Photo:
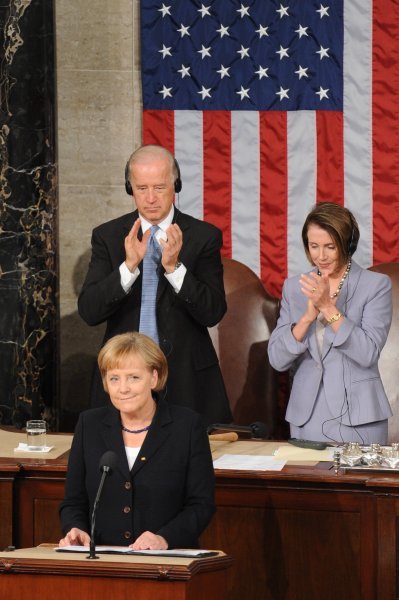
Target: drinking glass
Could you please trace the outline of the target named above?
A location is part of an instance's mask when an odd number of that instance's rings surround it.
[[[42,420],[30,420],[26,422],[27,445],[29,450],[33,450],[40,451],[44,450],[46,446],[46,436],[47,426],[46,421]]]

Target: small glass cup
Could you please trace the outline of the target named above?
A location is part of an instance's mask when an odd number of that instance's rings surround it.
[[[46,421],[42,420],[30,420],[26,422],[27,445],[29,450],[34,451],[43,451],[46,447],[46,437],[47,425]]]

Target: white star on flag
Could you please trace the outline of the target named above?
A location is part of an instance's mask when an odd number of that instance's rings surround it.
[[[209,97],[210,99],[211,96],[209,92],[210,92],[211,88],[205,88],[203,85],[201,90],[202,91],[196,92],[202,96],[202,100],[203,100],[207,97]]]
[[[283,7],[281,3],[280,5],[280,9],[276,9],[276,13],[277,11],[280,15],[280,19],[284,16],[289,16],[288,11],[289,6]]]
[[[318,92],[315,93],[318,95],[319,95],[320,102],[323,98],[327,98],[328,100],[328,93],[329,89],[323,89],[321,85],[320,88]]]
[[[280,96],[280,101],[284,98],[289,98],[288,94],[289,88],[285,89],[284,90],[282,86],[280,86],[280,90],[275,94]]]
[[[237,53],[241,55],[241,59],[243,59],[245,57],[249,57],[248,50],[249,52],[249,46],[248,48],[244,48],[241,44],[241,48]]]
[[[324,57],[328,57],[329,59],[328,50],[329,52],[329,48],[323,48],[323,46],[320,46],[320,50],[315,53],[320,55],[320,59],[321,61]]]
[[[164,84],[162,91],[161,89],[159,92],[159,93],[163,95],[163,99],[165,99],[167,96],[172,97],[171,91],[172,89],[172,87],[167,88]]]
[[[267,36],[268,37],[269,35],[267,31],[268,30],[268,26],[263,26],[259,24],[259,27],[256,31],[255,29],[255,33],[258,33],[260,40],[263,36]]]
[[[289,58],[288,50],[288,46],[287,48],[283,48],[280,44],[280,50],[275,52],[277,53],[275,54],[279,54],[280,58],[281,61],[283,57],[285,57]]]
[[[223,38],[224,34],[225,35],[229,36],[230,35],[228,31],[229,27],[226,27],[221,24],[220,27],[217,31],[217,33],[220,33],[220,37]]]
[[[179,74],[180,72],[183,79],[186,75],[187,76],[191,77],[190,70],[190,66],[186,66],[182,64],[181,69],[178,70]]]
[[[177,30],[181,35],[182,38],[186,35],[190,36],[190,33],[188,32],[189,26],[184,26],[182,23],[180,29],[177,29]]]
[[[162,6],[158,11],[162,13],[162,18],[163,18],[167,15],[171,16],[170,10],[171,6],[165,6],[165,4],[162,4]]]
[[[309,75],[307,73],[308,69],[307,67],[305,68],[300,65],[299,66],[298,70],[295,71],[296,75],[297,73],[299,77],[299,81],[302,77],[309,77]]]
[[[267,73],[267,71],[270,69],[267,67],[265,68],[259,65],[259,67],[258,71],[255,71],[255,75],[256,73],[259,77],[259,80],[263,78],[264,77],[269,77]]]
[[[210,51],[211,47],[205,48],[202,44],[202,46],[201,50],[197,51],[197,52],[201,54],[202,59],[204,59],[206,55],[207,56],[209,57],[211,56]]]
[[[237,9],[237,13],[238,11],[241,15],[241,19],[242,18],[245,16],[249,16],[249,7],[244,7],[242,3],[240,9]]]
[[[321,3],[320,8],[315,11],[320,13],[320,19],[321,19],[325,16],[329,16],[328,12],[329,8],[330,7],[324,7]]]
[[[303,27],[303,26],[299,24],[298,29],[294,31],[299,34],[299,38],[300,38],[305,35],[305,36],[309,36],[308,35],[307,31],[308,27]]]
[[[171,47],[167,47],[163,44],[162,50],[157,51],[162,54],[162,58],[165,59],[166,56],[172,56],[171,51],[170,53]]]
[[[249,94],[248,93],[250,88],[244,89],[242,85],[240,90],[236,92],[239,96],[240,95],[242,101],[245,98],[249,98]]]
[[[221,67],[217,72],[218,73],[221,75],[221,79],[222,79],[226,76],[230,77],[229,71],[230,67],[224,67],[222,64]]]
[[[210,7],[211,6],[205,7],[204,4],[201,4],[201,9],[198,9],[198,12],[200,12],[203,19],[206,15],[210,16],[210,11],[209,13]]]

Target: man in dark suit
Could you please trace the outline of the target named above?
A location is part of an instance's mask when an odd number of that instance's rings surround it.
[[[173,206],[174,194],[181,189],[179,166],[171,153],[161,146],[147,145],[133,152],[126,166],[126,191],[134,197],[137,210],[95,228],[92,235],[92,256],[88,272],[78,302],[79,314],[91,326],[107,321],[104,342],[114,335],[139,329],[143,306],[142,301],[143,261],[146,255],[151,225],[158,225],[159,229],[155,235],[162,252],[158,273],[158,286],[156,296],[156,340],[167,357],[169,369],[169,379],[164,394],[167,401],[192,408],[201,414],[205,424],[231,421],[231,414],[217,356],[207,329],[220,321],[226,310],[221,257],[222,236],[220,230],[213,226],[181,212]],[[99,406],[108,402],[98,372],[93,378],[92,395],[92,406]]]

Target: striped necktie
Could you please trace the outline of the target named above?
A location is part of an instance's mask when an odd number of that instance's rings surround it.
[[[158,283],[158,268],[161,257],[161,249],[155,237],[156,231],[160,228],[156,225],[152,225],[151,232],[147,246],[147,250],[142,263],[143,272],[140,319],[139,331],[144,334],[150,337],[157,343],[159,343],[158,333],[156,319],[156,299]]]

